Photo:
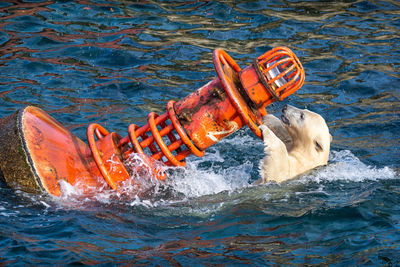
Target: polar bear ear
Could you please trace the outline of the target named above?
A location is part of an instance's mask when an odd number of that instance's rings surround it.
[[[333,140],[333,138],[331,134],[329,134],[330,138],[330,142],[334,141]]]

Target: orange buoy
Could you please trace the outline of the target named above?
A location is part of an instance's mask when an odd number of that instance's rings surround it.
[[[133,153],[139,154],[155,176],[162,181],[167,175],[160,171],[157,162],[162,162],[168,166],[186,166],[185,158],[192,154],[201,157],[207,148],[246,125],[260,138],[263,138],[259,127],[266,112],[265,107],[276,100],[280,101],[297,90],[303,85],[305,76],[302,65],[294,53],[286,47],[276,47],[254,60],[253,64],[242,70],[228,54],[219,48],[213,52],[213,61],[217,74],[216,78],[178,102],[168,101],[166,113],[159,115],[152,112],[148,116],[148,123],[142,127],[132,124],[128,127],[128,135],[123,138],[115,132],[110,133],[99,124],[90,124],[87,130],[87,145],[44,111],[36,107],[29,106],[0,121],[0,170],[5,180],[12,188],[30,192],[47,192],[58,197],[61,193],[60,184],[63,181],[80,188],[84,193],[94,193],[104,187],[104,179],[109,187],[118,190],[122,182],[131,179],[132,170],[127,162]]]

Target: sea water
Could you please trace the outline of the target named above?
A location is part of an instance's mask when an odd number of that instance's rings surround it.
[[[159,266],[218,265],[323,265],[346,266],[352,265],[395,266],[400,264],[400,166],[399,161],[400,99],[400,35],[400,4],[396,1],[53,1],[2,1],[0,7],[0,117],[4,117],[27,105],[35,105],[45,110],[84,141],[87,124],[97,123],[126,137],[128,124],[144,125],[149,112],[165,113],[167,101],[181,99],[215,77],[212,61],[212,50],[222,48],[233,57],[242,68],[251,64],[252,60],[275,46],[289,46],[302,62],[306,72],[305,86],[281,103],[274,103],[267,107],[267,111],[278,116],[284,103],[318,112],[326,119],[333,138],[328,165],[319,167],[281,184],[271,183],[255,186],[263,153],[263,143],[246,127],[209,148],[202,158],[188,157],[186,168],[167,168],[168,178],[162,182],[133,173],[135,179],[143,179],[146,191],[141,197],[134,194],[136,187],[127,181],[121,193],[111,190],[105,185],[94,198],[83,195],[78,188],[62,182],[62,196],[35,195],[11,190],[4,182],[0,188],[0,262],[4,265],[155,265]],[[141,164],[140,159],[132,154],[131,163]]]

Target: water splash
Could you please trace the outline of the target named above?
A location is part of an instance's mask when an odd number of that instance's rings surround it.
[[[116,203],[133,206],[142,206],[146,208],[155,208],[161,206],[169,206],[178,203],[191,203],[196,207],[189,212],[208,213],[221,209],[227,203],[236,203],[242,201],[257,200],[261,197],[262,201],[267,203],[276,202],[286,202],[295,195],[299,197],[305,195],[327,195],[324,184],[334,182],[348,182],[365,183],[369,181],[398,178],[397,173],[387,166],[380,168],[366,165],[349,150],[331,151],[328,165],[320,167],[281,184],[271,183],[260,186],[252,186],[249,181],[258,179],[258,177],[252,177],[253,168],[258,168],[249,160],[236,165],[224,166],[220,164],[225,162],[226,155],[222,155],[218,147],[214,147],[202,158],[189,158],[185,168],[167,167],[161,164],[156,167],[161,171],[168,173],[168,178],[164,181],[157,180],[152,173],[151,169],[140,155],[132,154],[127,162],[127,166],[130,171],[132,179],[127,180],[122,183],[118,191],[109,189],[105,181],[103,186],[99,192],[90,197],[83,195],[78,186],[73,186],[65,182],[61,183],[62,196],[58,200],[72,207],[95,201],[105,204]],[[223,140],[221,145],[256,146],[262,145],[262,142],[256,142],[247,135],[237,135],[232,138]],[[211,208],[208,204],[201,207],[192,203],[198,201],[203,203],[208,201],[212,202]],[[256,158],[264,155],[255,155]],[[217,201],[219,205],[214,205]]]
[[[307,182],[311,181],[319,183],[337,181],[359,182],[368,181],[375,181],[385,179],[393,179],[398,178],[394,170],[393,170],[387,166],[380,168],[366,165],[349,150],[343,150],[339,151],[331,151],[329,159],[328,165],[308,174],[301,176],[300,181]]]
[[[229,167],[226,169],[213,169],[213,166],[206,170],[201,170],[196,167],[203,161],[199,161],[195,162],[188,162],[187,168],[174,172],[171,178],[167,183],[179,192],[190,198],[193,197],[198,197],[206,195],[216,194],[225,191],[231,192],[239,188],[247,187],[249,185],[250,175],[253,165],[251,162],[246,162],[240,165]]]

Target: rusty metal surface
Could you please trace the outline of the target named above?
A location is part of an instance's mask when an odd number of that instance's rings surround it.
[[[196,91],[175,104],[175,111],[180,122],[197,148],[204,150],[217,142],[221,139],[231,134],[240,129],[243,125],[243,123],[225,92],[219,79],[216,78]]]
[[[254,66],[251,65],[244,69],[240,73],[240,79],[244,89],[256,108],[261,112],[265,111],[265,107],[274,101],[273,97],[269,93],[265,88],[261,82],[255,69]]]

